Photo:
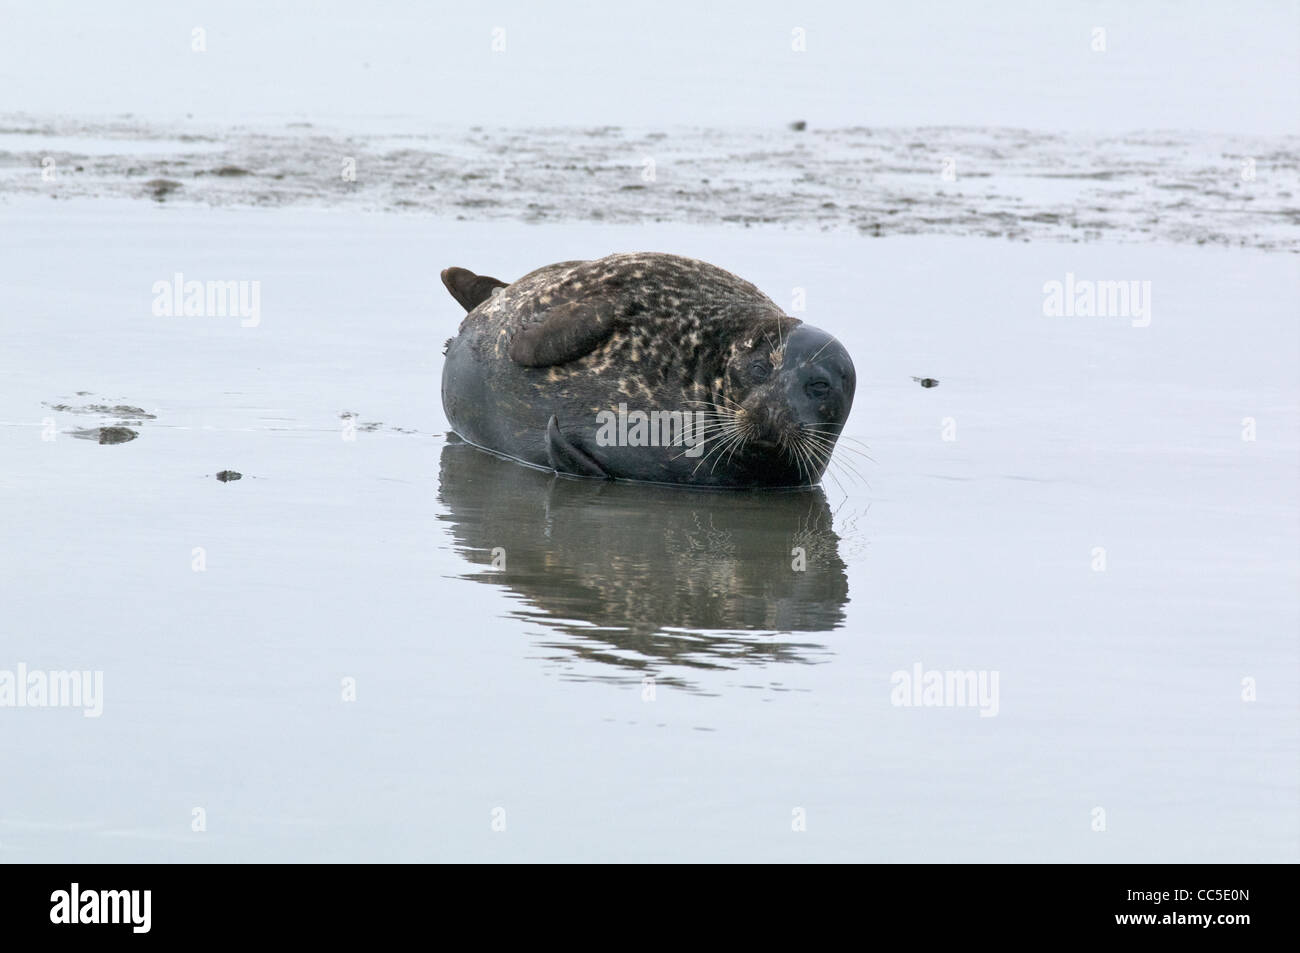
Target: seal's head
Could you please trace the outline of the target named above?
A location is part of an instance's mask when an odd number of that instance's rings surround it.
[[[721,397],[714,405],[725,436],[731,438],[735,456],[747,458],[757,468],[766,470],[774,483],[794,476],[793,483],[810,484],[817,482],[825,470],[852,406],[856,380],[854,366],[846,349],[833,336],[817,328],[787,319],[733,343],[726,365]]]

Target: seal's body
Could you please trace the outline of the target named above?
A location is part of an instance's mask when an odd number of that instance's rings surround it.
[[[753,285],[705,262],[665,254],[637,253],[545,266],[510,284],[453,267],[442,272],[443,282],[468,313],[447,348],[442,385],[444,408],[454,430],[470,443],[533,465],[576,476],[725,487],[784,487],[814,484],[820,479],[851,407],[856,377],[848,353],[833,337],[786,315]]]

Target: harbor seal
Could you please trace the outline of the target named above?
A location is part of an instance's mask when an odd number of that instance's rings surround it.
[[[456,337],[447,342],[442,382],[443,407],[453,430],[467,442],[527,464],[574,476],[728,488],[799,487],[819,482],[851,409],[855,385],[854,366],[845,348],[831,335],[789,316],[750,283],[706,262],[661,253],[633,253],[548,265],[510,283],[455,267],[442,271],[444,285],[467,312]]]

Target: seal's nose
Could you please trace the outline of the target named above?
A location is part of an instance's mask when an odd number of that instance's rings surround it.
[[[751,440],[754,444],[765,447],[776,447],[790,429],[795,417],[791,410],[780,401],[765,401],[757,407],[753,417],[753,435]]]

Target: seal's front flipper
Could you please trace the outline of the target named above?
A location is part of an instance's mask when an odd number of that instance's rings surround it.
[[[516,363],[528,367],[540,367],[560,364],[575,360],[597,349],[614,331],[613,309],[606,301],[572,301],[549,309],[542,313],[539,321],[516,332],[510,346],[510,359]]]
[[[452,295],[468,312],[490,297],[493,292],[499,288],[506,287],[507,283],[489,276],[481,276],[460,267],[452,267],[442,270],[441,275],[442,281]]]
[[[546,440],[548,461],[553,469],[560,473],[595,478],[610,479],[609,475],[584,451],[568,440],[560,431],[556,415],[552,415],[547,426]]]

